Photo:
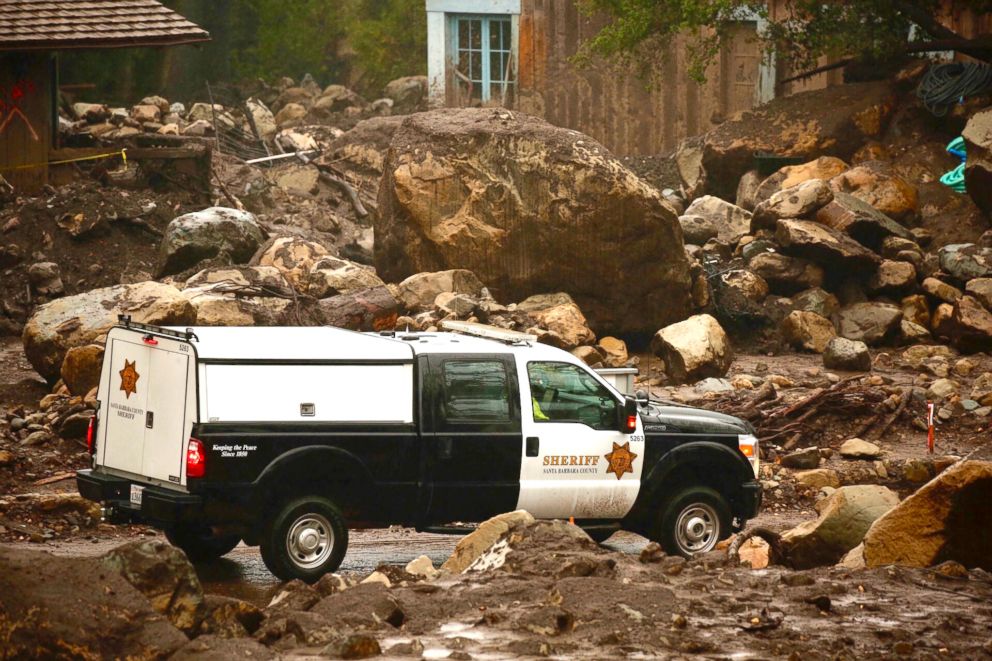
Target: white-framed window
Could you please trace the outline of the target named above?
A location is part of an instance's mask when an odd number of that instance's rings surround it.
[[[471,101],[505,101],[512,90],[513,82],[512,54],[513,50],[511,17],[506,15],[452,14],[449,17],[449,32],[451,36],[450,53],[457,84]]]

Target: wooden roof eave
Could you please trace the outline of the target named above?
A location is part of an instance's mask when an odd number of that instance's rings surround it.
[[[196,44],[211,41],[211,37],[208,35],[204,37],[186,37],[174,39],[125,39],[106,41],[91,40],[87,39],[47,41],[43,40],[33,41],[0,43],[0,52],[74,50],[147,47],[152,48]]]

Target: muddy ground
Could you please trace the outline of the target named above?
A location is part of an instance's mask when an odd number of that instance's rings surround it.
[[[582,549],[583,560],[568,561],[575,548],[552,548],[562,540],[548,539],[539,560],[512,570],[513,575],[460,577],[389,588],[388,595],[405,613],[402,627],[356,622],[352,627],[373,636],[388,656],[422,655],[426,658],[495,658],[549,656],[559,658],[661,658],[699,655],[706,658],[980,658],[992,656],[992,583],[984,571],[883,569],[853,572],[835,567],[799,572],[777,567],[755,571],[707,558],[686,562],[645,552],[646,539],[629,533],[618,533],[601,548]],[[92,511],[71,504],[72,471],[88,463],[79,442],[54,440],[54,445],[20,453],[15,467],[0,468],[0,540],[5,547],[46,551],[64,557],[93,557],[134,539],[160,539],[161,533],[141,525],[112,526],[98,522]],[[395,529],[353,532],[341,574],[359,581],[382,564],[401,567],[419,555],[427,555],[437,567],[450,555],[459,538]],[[843,483],[878,482],[907,495],[920,486],[897,471],[908,462],[929,461],[922,421],[925,411],[907,407],[878,439],[892,473],[881,478],[873,462],[847,461],[832,453],[822,465],[837,470]],[[727,379],[732,381],[749,375],[776,382],[783,405],[802,401],[852,375],[827,376],[815,355],[739,355]],[[241,545],[224,559],[196,567],[206,592],[242,599],[264,609],[281,587],[266,570],[256,549]],[[775,464],[785,437],[765,444],[762,477],[767,488],[764,512],[750,524],[780,531],[817,516],[813,507],[820,494],[794,484],[790,471]],[[5,409],[30,413],[48,390],[23,359],[19,342],[13,339],[0,342],[0,391]],[[659,385],[650,357],[642,354],[638,384],[656,396],[727,410],[745,406],[754,389],[715,394]],[[809,439],[827,450],[837,445],[874,415],[872,401],[856,399],[850,411],[826,411],[809,421]],[[938,430],[937,455],[963,455],[988,441],[988,419],[958,413]],[[924,372],[903,365],[898,350],[875,354],[874,388],[910,388]],[[262,627],[274,652],[293,657],[321,652],[305,635],[286,641]],[[370,604],[383,597],[378,586],[362,586],[353,598]],[[973,355],[973,376],[992,369],[992,358]]]

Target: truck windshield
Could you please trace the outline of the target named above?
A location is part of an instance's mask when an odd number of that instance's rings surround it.
[[[528,368],[535,422],[573,422],[585,424],[597,430],[609,430],[615,426],[617,401],[609,389],[579,367],[568,363],[552,362],[529,362]]]

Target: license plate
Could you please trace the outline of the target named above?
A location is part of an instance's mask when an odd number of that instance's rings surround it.
[[[142,499],[143,493],[145,487],[136,485],[131,485],[130,490],[130,500],[131,504],[135,505],[140,507],[142,503]]]

